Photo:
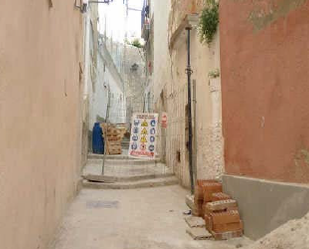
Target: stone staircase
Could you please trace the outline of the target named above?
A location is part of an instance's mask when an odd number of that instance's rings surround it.
[[[88,161],[86,166],[83,171],[83,188],[102,189],[130,189],[165,186],[174,185],[178,184],[178,180],[174,175],[171,169],[170,169],[158,159],[151,160],[130,158],[128,156],[124,155],[106,156],[104,167],[104,175],[101,174],[102,171],[103,155],[90,154],[88,157]]]

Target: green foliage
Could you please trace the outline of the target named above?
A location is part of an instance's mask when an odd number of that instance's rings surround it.
[[[208,75],[209,77],[210,78],[216,78],[220,76],[220,70],[219,69],[215,69],[215,70],[210,71]]]
[[[142,48],[143,47],[142,44],[141,44],[139,39],[138,38],[134,39],[131,43],[131,45],[137,47],[138,48]]]
[[[202,11],[199,21],[199,31],[200,39],[202,43],[205,42],[209,45],[212,41],[215,34],[217,30],[219,21],[219,3],[218,3],[214,0],[207,0],[207,2],[206,6]]]

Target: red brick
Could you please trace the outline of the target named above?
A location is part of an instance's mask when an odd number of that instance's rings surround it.
[[[204,191],[203,186],[208,184],[209,183],[218,183],[217,181],[213,180],[197,180],[194,190],[194,197],[196,201],[199,200],[203,200],[204,198]]]
[[[211,199],[211,201],[218,201],[231,199],[232,198],[228,195],[222,192],[217,192],[219,193],[213,193]]]
[[[218,182],[207,182],[209,183],[204,183],[202,186],[203,191],[204,195],[204,202],[210,202],[212,198],[212,194],[215,193],[222,192],[222,184]]]
[[[228,207],[226,210],[226,211],[230,211],[234,210],[238,211],[238,206],[230,206],[232,207]]]
[[[208,183],[213,183],[213,182],[217,183],[218,181],[210,179],[206,179],[208,180],[198,180],[196,181],[196,185],[200,186],[200,188],[203,184]]]
[[[212,213],[218,213],[223,211],[219,210],[221,211],[216,211],[210,210],[207,208],[207,204],[203,204],[203,211],[205,215],[210,215]]]
[[[224,224],[212,224],[212,231],[216,233],[220,233],[236,231],[243,230],[243,226],[242,221],[237,222]]]
[[[238,211],[234,210],[230,211],[228,211],[215,213],[211,213],[210,215],[212,218],[213,224],[222,224],[233,223],[240,222],[240,216]]]
[[[204,204],[203,200],[197,199],[195,197],[194,202],[194,204],[197,206],[202,206]]]
[[[194,195],[194,199],[195,203],[199,203],[197,202],[201,201],[203,202],[204,197],[203,190],[201,186],[196,185],[195,188]]]
[[[203,217],[204,212],[202,211],[204,210],[196,208],[192,210],[192,215],[194,216]]]
[[[229,199],[230,200],[226,200],[211,202],[207,203],[207,205],[206,205],[209,210],[215,211],[226,210],[228,208],[233,207],[237,207],[237,202],[235,200]]]
[[[220,233],[211,232],[215,239],[218,240],[226,240],[238,237],[241,237],[243,235],[243,231],[241,230],[237,231],[236,231]]]
[[[206,229],[210,232],[212,231],[212,220],[210,215],[205,214],[204,217]]]

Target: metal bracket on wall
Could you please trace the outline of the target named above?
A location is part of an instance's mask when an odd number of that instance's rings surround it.
[[[83,1],[81,0],[75,0],[74,7],[78,9],[83,13]],[[76,3],[79,2],[79,4]]]
[[[52,8],[53,6],[53,0],[48,0],[49,6],[49,8]]]
[[[112,2],[113,2],[113,0],[109,0],[95,1],[89,1],[86,3],[85,4],[83,0],[75,0],[75,6],[74,4],[75,8],[76,8],[80,9],[81,13],[83,13],[87,12],[87,6],[90,4],[98,4],[102,3],[104,4],[108,4]],[[79,2],[79,5],[76,3]],[[49,0],[51,1],[53,0]]]

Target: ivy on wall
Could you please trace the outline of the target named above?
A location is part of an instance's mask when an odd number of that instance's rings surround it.
[[[212,41],[214,36],[217,31],[219,22],[219,3],[214,0],[205,0],[207,1],[205,6],[200,15],[198,29],[200,37],[200,41],[203,43],[205,42],[209,45]]]

